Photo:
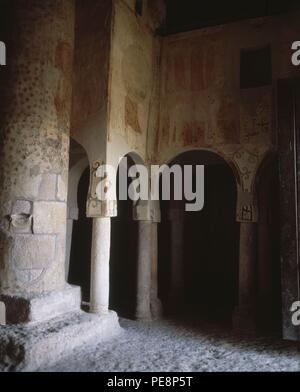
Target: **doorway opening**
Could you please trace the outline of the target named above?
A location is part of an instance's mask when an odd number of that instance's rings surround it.
[[[137,251],[138,229],[138,222],[133,220],[133,203],[128,196],[127,200],[120,200],[119,195],[119,189],[117,189],[117,200],[118,216],[112,219],[111,236],[110,271],[110,308],[116,311],[122,317],[133,319],[135,313],[137,289]],[[119,167],[125,163],[125,159],[127,159],[128,172],[132,166],[136,164],[129,153],[120,162]],[[119,170],[118,168],[117,179],[117,185],[119,182]],[[128,187],[132,183],[128,177]]]
[[[90,294],[91,252],[92,240],[92,219],[86,217],[86,206],[89,188],[90,176],[90,170],[87,155],[83,147],[71,139],[70,156],[70,162],[68,194],[68,210],[67,233],[66,275],[68,284],[80,286],[82,291],[82,302],[89,304]]]
[[[197,212],[184,212],[184,204],[174,200],[161,202],[162,222],[159,228],[159,295],[166,313],[174,314],[183,312],[200,320],[231,323],[233,311],[238,302],[239,228],[236,219],[236,206],[237,194],[235,177],[232,170],[222,157],[213,152],[200,150],[183,153],[172,161],[170,166],[177,164],[181,166],[186,165],[205,165],[205,186],[204,190],[205,198],[204,208]],[[175,285],[178,291],[176,301],[169,296],[173,289],[174,268],[181,270],[175,279]],[[170,212],[174,209],[181,212],[182,218],[174,221]],[[181,242],[181,252],[178,247],[178,241]],[[178,261],[178,252],[183,256]],[[174,256],[174,247],[178,248]],[[195,176],[192,181],[195,185]],[[178,225],[182,225],[181,230]]]

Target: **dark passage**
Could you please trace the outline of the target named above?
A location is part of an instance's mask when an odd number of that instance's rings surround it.
[[[136,287],[137,265],[137,248],[138,230],[137,222],[133,221],[133,203],[130,199],[123,201],[119,200],[119,196],[117,193],[118,199],[118,216],[112,219],[111,247],[110,264],[110,308],[116,311],[121,317],[133,318],[136,305]],[[128,171],[135,162],[127,155],[128,163]],[[119,173],[118,171],[117,183],[118,185]],[[128,185],[130,184],[130,180],[128,180]]]
[[[234,179],[230,169],[224,165],[212,165],[206,167],[205,194],[205,207],[201,212],[185,213],[184,243],[185,281],[185,299],[191,310],[195,311],[199,314],[203,313],[212,318],[223,316],[230,317],[237,302],[238,284],[238,225],[235,220],[236,193]]]
[[[69,278],[68,280],[70,284],[79,285],[82,289],[82,300],[88,303],[90,294],[91,249],[92,241],[92,219],[86,217],[86,205],[90,176],[90,171],[87,167],[81,178],[78,187],[78,197],[79,219],[74,221],[73,228],[70,262]]]
[[[231,169],[223,160],[215,154],[208,152],[193,152],[184,154],[173,162],[182,165],[205,165],[205,205],[203,210],[198,212],[184,212],[183,249],[183,273],[184,287],[181,297],[182,302],[181,307],[195,317],[211,321],[216,321],[220,320],[230,322],[233,310],[237,303],[238,296],[239,227],[235,220],[236,196],[236,188],[235,179]],[[170,205],[166,202],[162,202],[162,212],[163,220],[160,228],[159,239],[159,282],[160,294],[166,309],[168,305],[168,295],[170,283],[169,279],[171,266],[170,257],[170,250],[172,246],[170,235],[170,223],[167,216]],[[183,204],[180,208],[184,208]]]

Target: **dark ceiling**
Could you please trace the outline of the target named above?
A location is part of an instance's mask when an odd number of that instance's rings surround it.
[[[288,12],[300,5],[300,0],[252,0],[248,1],[242,0],[166,0],[167,6],[167,16],[166,33],[169,34],[196,29],[204,27],[226,23],[239,20]]]

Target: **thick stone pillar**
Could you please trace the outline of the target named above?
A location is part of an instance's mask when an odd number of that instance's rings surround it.
[[[169,214],[170,224],[171,234],[170,232],[171,250],[171,264],[170,279],[169,304],[171,310],[179,309],[181,303],[182,303],[184,292],[184,264],[183,260],[184,232],[184,211],[181,209],[170,209]]]
[[[74,0],[10,0],[8,4],[9,10],[8,15],[7,50],[7,66],[0,69],[1,78],[0,149],[0,180],[1,184],[0,203],[0,300],[6,304],[7,323],[14,323],[43,320],[78,307],[80,302],[79,290],[68,288],[65,281],[66,209],[69,151],[69,136],[72,89],[72,67],[74,36]]]
[[[110,255],[111,233],[111,217],[104,217],[102,218],[93,218],[93,225],[92,247],[91,264],[91,281],[90,304],[90,312],[104,315],[109,313],[109,269]]]

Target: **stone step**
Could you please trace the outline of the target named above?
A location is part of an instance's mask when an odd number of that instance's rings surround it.
[[[106,315],[99,315],[78,311],[49,321],[33,325],[9,326],[0,326],[0,371],[35,371],[46,363],[51,364],[70,354],[76,348],[82,345],[89,344],[93,341],[97,343],[110,339],[118,335],[122,330],[119,324],[117,313],[111,311]]]

